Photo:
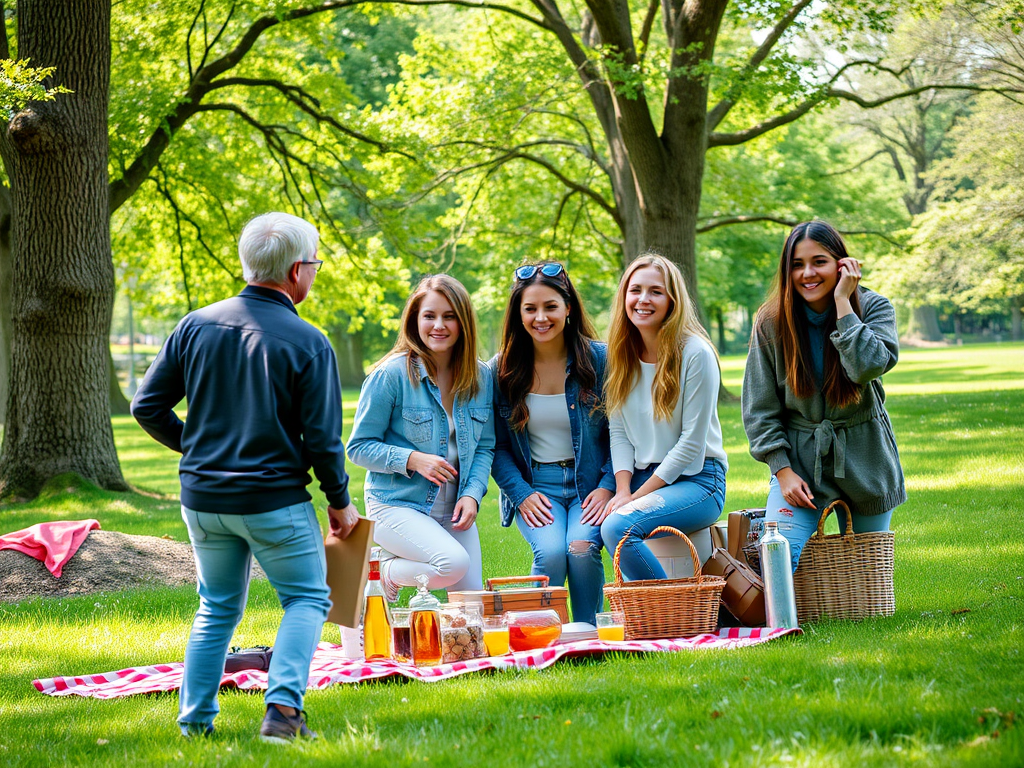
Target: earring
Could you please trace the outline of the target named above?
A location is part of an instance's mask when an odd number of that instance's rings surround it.
[[[569,325],[571,322],[571,317],[569,316],[567,316],[566,321],[566,325]]]

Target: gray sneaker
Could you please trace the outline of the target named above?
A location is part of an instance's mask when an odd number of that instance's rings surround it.
[[[304,713],[300,712],[293,717],[287,716],[271,704],[267,708],[266,713],[260,728],[260,738],[262,742],[281,744],[288,744],[297,738],[313,739],[317,738],[317,734],[309,729],[306,724]]]

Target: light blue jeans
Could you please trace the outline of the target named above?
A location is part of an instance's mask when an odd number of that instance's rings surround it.
[[[626,580],[666,579],[665,571],[643,540],[657,527],[663,525],[671,526],[686,534],[708,527],[719,519],[724,507],[726,490],[724,465],[714,459],[707,459],[701,472],[691,476],[681,476],[673,483],[619,508],[604,521],[600,529],[606,547],[613,555],[620,540],[628,534],[620,554],[620,568]],[[656,464],[633,473],[631,488],[634,492],[653,474]]]
[[[773,521],[778,523],[779,533],[789,541],[793,572],[797,568],[802,550],[807,542],[816,531],[819,519],[824,509],[833,499],[824,499],[820,489],[811,489],[815,494],[815,501],[825,505],[820,510],[793,506],[784,499],[777,479],[772,475],[766,507],[765,522]],[[889,531],[893,509],[881,514],[868,516],[852,513],[854,533]],[[838,507],[835,511],[841,532],[846,530],[846,512]]]
[[[568,580],[573,620],[594,624],[597,613],[603,605],[604,572],[601,557],[601,528],[581,522],[582,503],[577,494],[574,467],[534,463],[532,489],[545,495],[553,505],[549,511],[555,520],[550,524],[539,528],[532,528],[526,524],[521,515],[516,515],[517,526],[532,549],[533,559],[532,575],[547,575],[552,586],[561,586]]]
[[[178,721],[183,733],[208,730],[219,711],[217,695],[232,635],[244,612],[247,596],[253,554],[256,558],[278,595],[284,614],[274,645],[265,700],[266,704],[278,704],[302,710],[311,661],[331,605],[326,579],[326,567],[323,538],[312,503],[307,502],[259,514],[216,514],[181,508],[195,555],[200,605],[192,625],[186,651]]]

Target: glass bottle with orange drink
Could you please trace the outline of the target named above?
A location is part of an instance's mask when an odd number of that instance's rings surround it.
[[[366,661],[378,661],[392,658],[392,633],[390,613],[383,588],[380,581],[380,548],[374,548],[371,553],[368,581],[364,593],[363,624],[363,650]]]

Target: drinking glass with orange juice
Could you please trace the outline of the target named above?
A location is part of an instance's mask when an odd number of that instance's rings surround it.
[[[484,642],[489,656],[501,656],[509,653],[509,631],[506,618],[504,614],[483,617],[484,627]]]
[[[597,631],[599,640],[611,642],[624,641],[624,617],[622,611],[610,611],[612,612],[597,613],[596,618]]]

